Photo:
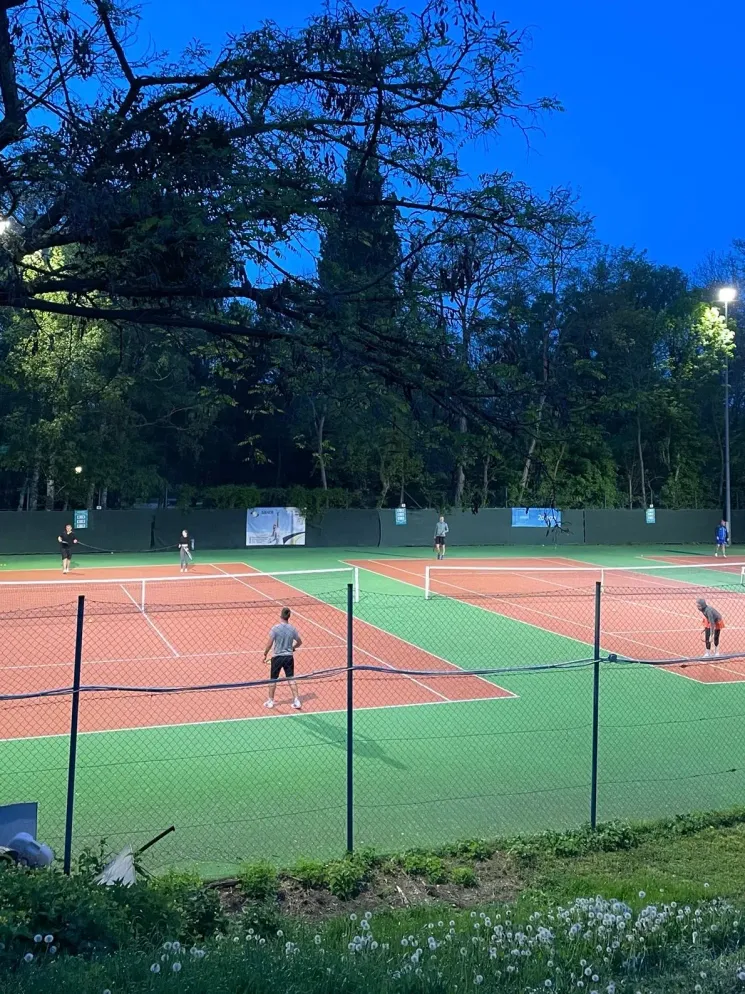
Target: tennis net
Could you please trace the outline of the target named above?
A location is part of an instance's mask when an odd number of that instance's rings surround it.
[[[673,565],[608,566],[544,567],[429,565],[425,568],[424,598],[443,597],[454,599],[479,597],[521,597],[535,595],[559,594],[565,596],[590,594],[599,581],[605,592],[635,589],[640,591],[668,593],[677,589],[688,591],[692,588],[707,589],[725,589],[745,586],[745,563],[723,561],[716,563]]]
[[[120,579],[79,580],[69,577],[46,581],[0,581],[0,621],[71,616],[80,595],[86,598],[86,614],[150,614],[179,611],[211,611],[235,608],[265,607],[272,602],[294,605],[321,600],[331,604],[343,605],[346,601],[348,584],[353,586],[355,602],[360,596],[359,571],[355,566],[330,569],[201,574]]]

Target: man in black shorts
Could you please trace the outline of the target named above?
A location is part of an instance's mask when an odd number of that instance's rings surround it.
[[[276,687],[276,682],[283,671],[294,694],[292,705],[294,709],[300,709],[301,705],[297,685],[294,679],[294,651],[302,645],[302,641],[296,628],[289,623],[291,615],[290,609],[285,607],[281,612],[281,621],[272,627],[269,634],[269,639],[264,651],[264,663],[272,652],[271,661],[270,678],[273,682],[269,689],[269,696],[264,706],[268,708],[273,708],[275,703],[274,699]]]
[[[62,533],[58,538],[62,560],[63,575],[69,573],[71,564],[72,545],[77,544],[77,540],[75,536],[71,525],[67,524]]]

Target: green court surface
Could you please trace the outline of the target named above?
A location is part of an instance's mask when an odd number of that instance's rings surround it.
[[[592,635],[573,637],[501,613],[500,604],[442,597],[428,602],[417,585],[379,573],[374,568],[361,570],[362,595],[354,615],[384,645],[386,632],[400,640],[394,663],[400,668],[412,667],[421,650],[464,671],[496,667],[510,671],[472,681],[456,699],[411,700],[396,674],[355,675],[358,699],[353,718],[355,843],[385,850],[437,844],[458,838],[566,828],[589,819],[592,745],[593,666],[532,670],[532,666],[592,658]],[[149,866],[196,865],[206,876],[232,873],[241,860],[269,857],[286,864],[299,856],[332,857],[345,848],[347,732],[346,715],[336,689],[320,679],[312,684],[313,710],[268,715],[248,707],[245,718],[195,720],[152,722],[153,726],[86,732],[78,740],[74,850],[106,838],[110,847],[142,843],[173,823],[177,830],[149,853]],[[598,818],[645,818],[741,804],[745,795],[745,682],[732,671],[728,682],[704,682],[690,673],[605,661],[600,668]],[[40,837],[59,849],[63,833],[69,743],[67,734],[39,735],[30,730],[0,742],[0,802],[35,800],[40,804]],[[286,550],[252,553],[229,551],[198,556],[202,563],[244,563],[259,571],[333,568],[351,560],[381,563],[428,558],[427,550]],[[636,566],[655,557],[693,557],[696,549],[564,549],[466,549],[467,559],[572,558],[583,564]],[[80,578],[91,579],[125,567],[173,566],[172,554],[80,558]],[[102,728],[113,698],[106,693],[81,697],[81,724],[93,711]],[[58,558],[20,557],[3,564],[3,570],[58,569]],[[680,583],[725,588],[703,559]],[[317,577],[292,577],[292,586],[324,601]],[[173,617],[176,628],[200,626],[200,613],[187,606]],[[146,684],[167,685],[167,667],[148,663]],[[29,703],[2,701],[0,710],[7,722]],[[561,610],[579,616],[588,604],[562,600]],[[35,620],[24,620],[31,658]],[[338,579],[328,602],[343,606]],[[34,707],[70,708],[68,699]],[[373,659],[369,644],[357,664]],[[57,685],[69,685],[64,667]]]

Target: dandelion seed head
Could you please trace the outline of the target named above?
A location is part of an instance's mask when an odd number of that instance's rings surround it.
[[[25,954],[23,958],[26,963],[28,963],[32,962],[34,958],[33,954],[29,952]]]
[[[157,963],[153,963],[150,968],[150,972],[154,974],[159,974],[161,969],[159,964]]]

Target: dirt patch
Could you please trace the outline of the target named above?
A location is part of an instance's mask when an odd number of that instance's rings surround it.
[[[472,864],[477,880],[476,886],[466,887],[451,883],[431,884],[419,877],[407,874],[397,867],[384,867],[379,870],[356,897],[345,900],[336,897],[325,889],[308,889],[291,878],[282,878],[277,899],[277,910],[289,916],[308,921],[318,921],[354,912],[360,914],[445,904],[456,909],[491,903],[513,901],[526,886],[526,882],[512,858],[503,853],[497,853],[487,860]],[[234,880],[217,885],[224,910],[229,914],[239,914],[247,902]]]

